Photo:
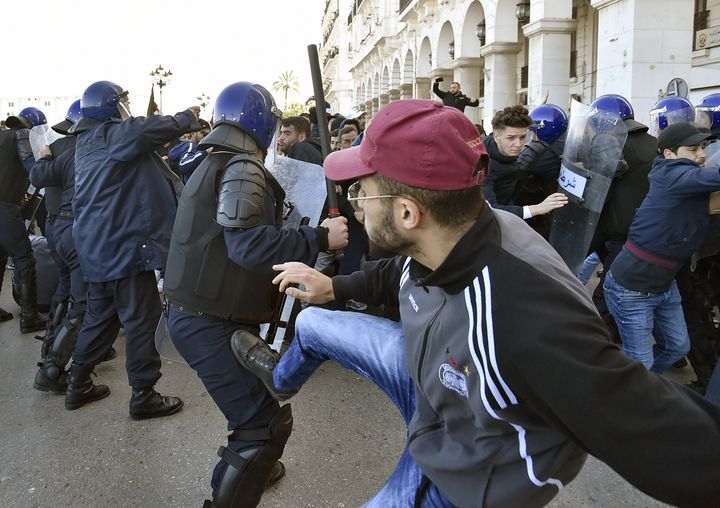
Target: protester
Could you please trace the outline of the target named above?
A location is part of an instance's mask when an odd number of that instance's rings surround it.
[[[662,131],[658,139],[658,149],[661,156],[655,162],[649,175],[650,187],[647,195],[635,214],[624,246],[611,265],[604,282],[605,299],[610,313],[618,327],[625,353],[655,373],[662,373],[687,354],[690,348],[690,341],[675,277],[683,264],[704,241],[710,224],[709,205],[709,193],[720,190],[720,170],[716,168],[702,168],[705,158],[703,143],[712,138],[712,134],[700,131],[695,125],[688,123],[677,123]]]
[[[444,105],[452,107],[464,112],[466,106],[475,107],[479,107],[479,99],[474,97],[470,98],[461,92],[459,83],[455,81],[452,82],[448,92],[442,91],[439,87],[439,83],[444,81],[442,77],[437,77],[433,84],[433,91],[442,101]]]
[[[639,489],[661,501],[675,505],[714,506],[720,494],[720,456],[720,408],[688,389],[651,373],[621,353],[610,341],[587,293],[556,253],[520,219],[485,205],[481,184],[487,168],[485,149],[474,126],[455,110],[427,100],[395,101],[379,111],[359,148],[337,152],[326,159],[325,170],[330,179],[360,178],[361,192],[355,202],[365,213],[365,226],[372,243],[399,253],[398,257],[367,264],[361,272],[331,279],[297,262],[277,265],[280,290],[313,304],[356,297],[369,302],[386,301],[399,305],[402,325],[369,316],[310,308],[299,314],[295,339],[280,362],[260,339],[246,336],[232,346],[239,361],[263,380],[269,389],[287,395],[296,391],[324,359],[333,359],[372,380],[392,399],[409,425],[407,446],[391,479],[366,506],[542,506],[580,471],[588,452],[598,457]],[[431,150],[435,157],[428,160],[418,146]]]
[[[315,138],[310,138],[310,124],[305,118],[298,116],[283,118],[280,130],[280,134],[278,138],[278,148],[281,153],[290,158],[314,164],[322,165],[322,152],[319,141]]]

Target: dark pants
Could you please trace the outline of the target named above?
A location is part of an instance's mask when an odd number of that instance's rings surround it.
[[[230,339],[236,330],[244,328],[254,333],[259,332],[257,327],[247,327],[228,321],[212,320],[180,312],[171,307],[169,311],[168,324],[170,335],[177,350],[201,379],[207,391],[228,421],[228,430],[265,428],[279,409],[279,404],[270,396],[262,383],[252,374],[241,367],[235,359],[230,346]],[[224,460],[220,460],[213,473],[212,485],[214,494],[228,465]],[[249,448],[253,443],[232,440],[228,442],[228,447],[236,452]]]
[[[160,369],[161,361],[154,342],[155,329],[161,314],[161,306],[154,273],[146,271],[134,276],[102,283],[88,282],[87,306],[82,328],[78,337],[73,362],[84,365],[97,365],[104,359],[116,338],[121,326],[124,327],[126,343],[126,368],[130,385],[135,389],[153,387],[161,376]]]
[[[60,218],[54,214],[48,213],[47,220],[45,226],[45,234],[49,251],[54,262],[58,270],[58,284],[53,299],[53,309],[58,302],[68,298],[70,294],[70,270],[68,266],[58,254],[56,245],[58,235],[61,233],[57,230],[61,227],[61,222],[70,222],[70,227],[72,227],[72,221],[65,220]]]
[[[0,202],[0,267],[0,287],[4,274],[4,270],[9,255],[14,261],[16,280],[23,281],[34,275],[35,269],[35,260],[33,252],[19,207],[10,203]]]
[[[53,234],[55,242],[55,254],[68,273],[69,283],[69,304],[65,320],[70,320],[76,318],[83,319],[86,309],[88,286],[81,271],[72,235],[73,218],[58,218],[52,225]],[[56,335],[62,327],[58,327],[55,331]]]

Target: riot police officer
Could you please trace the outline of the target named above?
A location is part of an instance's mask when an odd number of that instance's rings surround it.
[[[37,188],[45,188],[44,202],[47,212],[45,234],[49,251],[58,270],[58,282],[56,290],[53,296],[48,323],[42,346],[40,367],[46,362],[52,350],[53,336],[64,317],[70,294],[70,271],[67,266],[59,256],[56,249],[56,242],[55,225],[59,217],[63,191],[63,172],[53,170],[53,159],[66,152],[72,152],[65,156],[70,161],[74,158],[75,136],[68,136],[68,130],[80,117],[80,101],[76,100],[70,106],[63,121],[53,126],[53,130],[65,136],[56,140],[48,147],[43,148],[39,158],[33,166],[30,173],[30,182]],[[39,374],[45,372],[41,367],[33,387],[44,392],[53,389],[58,393],[64,393],[67,382],[54,387],[46,376]],[[69,185],[74,187],[74,180],[70,179]]]
[[[280,113],[271,94],[263,87],[247,82],[230,84],[218,95],[213,115],[213,129],[202,141],[200,149],[212,148],[212,152],[195,171],[181,196],[171,240],[163,288],[169,304],[168,327],[177,350],[202,380],[208,392],[228,420],[228,444],[219,451],[220,459],[212,477],[213,499],[204,505],[221,508],[253,507],[258,504],[266,483],[278,480],[285,472],[279,460],[292,429],[291,405],[280,406],[259,380],[236,362],[231,349],[231,336],[244,332],[259,333],[259,324],[272,319],[279,293],[272,283],[273,275],[272,265],[286,259],[300,260],[312,265],[320,251],[341,248],[347,243],[347,226],[345,217],[327,219],[318,228],[281,229],[285,192],[262,163],[280,124]]]
[[[717,136],[720,135],[720,93],[715,93],[705,96],[695,107],[696,113],[695,122],[699,127],[709,129],[711,133]]]
[[[21,309],[20,320],[20,333],[27,333],[43,329],[45,325],[45,319],[37,311],[37,298],[35,260],[32,248],[28,238],[20,208],[29,184],[29,172],[35,162],[29,140],[29,128],[48,123],[43,112],[33,107],[23,108],[18,115],[7,117],[6,124],[8,130],[0,131],[0,268],[0,286],[8,256],[12,257],[15,268],[14,278],[18,288]],[[0,308],[0,321],[12,320],[12,314]]]
[[[622,150],[622,157],[609,188],[593,239],[588,253],[597,252],[604,267],[608,268],[621,249],[626,240],[631,222],[635,212],[642,202],[649,189],[648,174],[657,155],[657,139],[648,133],[649,127],[635,120],[632,106],[627,99],[619,95],[609,94],[599,97],[591,103],[591,107],[620,116],[627,128],[627,137]],[[593,300],[615,341],[620,342],[615,323],[607,309],[603,291],[605,271],[600,282],[593,293]]]
[[[674,123],[687,122],[693,122],[695,118],[695,110],[689,100],[678,96],[670,96],[661,99],[650,109],[650,117],[649,134],[655,137],[663,130]]]
[[[87,308],[73,356],[65,402],[66,409],[72,410],[109,395],[109,387],[102,385],[94,385],[90,377],[94,367],[106,357],[122,325],[125,329],[127,374],[132,390],[129,410],[132,419],[143,419],[173,414],[181,409],[183,402],[175,397],[163,397],[153,389],[159,379],[161,362],[154,343],[154,331],[162,311],[153,270],[163,271],[181,183],[155,151],[157,147],[183,134],[200,128],[198,121],[199,107],[190,108],[173,116],[130,117],[128,91],[109,81],[100,81],[90,85],[81,97],[82,118],[72,127],[77,136],[75,159],[75,196],[73,202],[74,223],[72,233],[81,270],[88,284]]]

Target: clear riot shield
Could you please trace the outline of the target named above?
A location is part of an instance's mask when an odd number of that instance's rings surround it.
[[[627,135],[627,128],[620,117],[573,101],[559,178],[559,191],[569,197],[569,204],[552,212],[552,222],[549,241],[575,274],[587,255],[606,197],[618,164]]]
[[[321,166],[288,158],[277,154],[272,165],[269,170],[286,192],[286,209],[283,227],[296,229],[301,225],[315,226],[319,224],[319,220],[323,210],[327,195],[327,189],[324,172]],[[261,329],[261,337],[268,342],[273,349],[279,352],[282,345],[286,329],[290,320],[295,302],[295,298],[285,295],[277,311],[274,322],[263,325]]]
[[[51,129],[49,125],[45,124],[32,127],[29,132],[29,140],[34,157],[36,160],[40,158],[40,151],[45,146],[49,146],[52,142],[64,136]]]

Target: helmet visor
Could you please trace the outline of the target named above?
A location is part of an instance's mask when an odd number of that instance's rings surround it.
[[[132,116],[130,109],[130,101],[129,96],[127,91],[123,91],[119,96],[118,106],[118,110],[120,114],[121,120],[126,120]]]

